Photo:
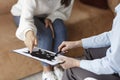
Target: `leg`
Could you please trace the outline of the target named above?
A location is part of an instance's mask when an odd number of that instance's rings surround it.
[[[50,50],[51,52],[52,48],[52,41],[53,41],[51,32],[50,28],[45,28],[44,19],[42,18],[34,17],[34,21],[37,28],[37,33],[38,43],[38,47],[42,48],[43,49]]]
[[[52,39],[53,41],[51,32],[50,28],[45,28],[44,19],[42,18],[34,17],[34,22],[36,26],[37,30],[38,46],[38,47],[43,49],[50,50],[51,52],[52,48]],[[42,64],[47,66],[47,64],[44,63]]]
[[[120,80],[120,78],[118,76],[110,75],[97,75],[93,73],[83,69],[79,68],[69,68],[71,69],[67,69],[64,73],[63,78],[62,80],[83,80],[88,77],[94,78],[98,80]]]
[[[37,28],[37,33],[38,43],[38,47],[43,49],[50,50],[51,52],[52,48],[52,43],[53,41],[51,32],[50,28],[45,28],[44,19],[42,18],[34,17],[34,22]],[[48,64],[47,64],[43,62],[42,63],[43,67],[43,71],[42,80],[55,80],[56,78],[52,70],[53,70],[53,67]]]
[[[20,20],[20,16],[13,16],[15,23],[17,26],[18,28]]]
[[[53,22],[53,26],[55,35],[53,48],[53,52],[58,52],[58,47],[61,43],[67,39],[67,33],[66,28],[64,24],[63,20],[59,19],[57,19]]]
[[[62,42],[66,40],[67,36],[67,33],[66,28],[64,24],[63,20],[59,19],[57,19],[53,22],[53,26],[55,35],[53,46],[53,52],[58,52],[58,47]],[[56,66],[54,68],[54,72],[58,79],[58,80],[62,80],[63,72],[63,71],[60,67]]]
[[[86,59],[90,60],[104,57],[106,54],[106,50],[107,52],[108,47],[104,47],[102,48],[93,48],[85,49],[85,55]]]

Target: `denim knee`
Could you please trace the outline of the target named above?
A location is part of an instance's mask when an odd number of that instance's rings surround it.
[[[67,39],[67,30],[63,20],[59,19],[57,19],[53,22],[53,26],[55,35],[54,42],[53,51],[56,52],[58,51],[58,47],[61,43]]]
[[[20,16],[13,16],[13,18],[17,27],[19,26],[20,20]]]

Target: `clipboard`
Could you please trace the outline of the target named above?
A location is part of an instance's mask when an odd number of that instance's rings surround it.
[[[56,58],[56,57],[60,55],[59,53],[55,53],[47,50],[35,47],[32,52],[31,54],[28,48],[24,48],[13,50],[13,52],[26,56],[40,61],[47,63],[51,65],[56,65],[64,62],[59,60]]]

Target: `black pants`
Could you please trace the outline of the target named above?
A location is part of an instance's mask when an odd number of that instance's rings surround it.
[[[72,68],[65,70],[63,77],[63,79],[61,80],[83,80],[88,77],[90,77],[94,78],[98,80],[120,80],[120,77],[119,76],[115,74],[107,75],[98,75],[83,69],[79,68]],[[85,51],[85,55],[86,59],[90,60],[103,57],[104,56],[105,56],[107,48],[100,48],[96,49],[86,49]]]

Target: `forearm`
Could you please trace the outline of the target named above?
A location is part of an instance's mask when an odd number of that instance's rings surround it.
[[[81,60],[80,63],[80,68],[82,68],[91,72],[98,74],[113,74],[114,72],[113,67],[112,69],[110,65],[108,65],[108,59],[104,59],[106,58],[102,59],[104,58],[100,59],[88,60]]]
[[[82,39],[82,43],[84,48],[95,48],[106,47],[110,46],[110,30],[109,32],[105,32],[101,34],[94,36]]]
[[[74,41],[75,48],[80,47],[82,47],[82,40],[77,40],[79,41]]]

